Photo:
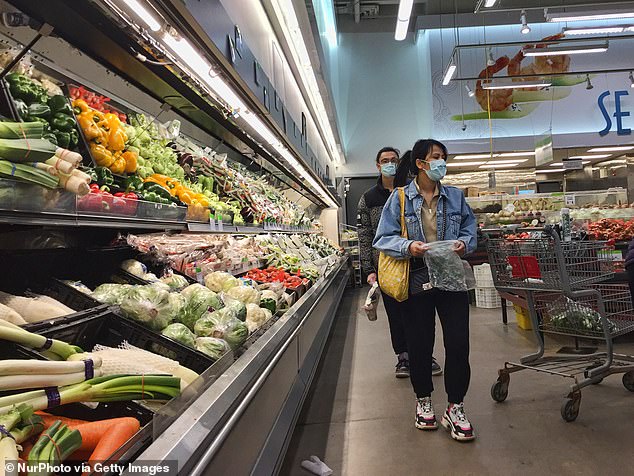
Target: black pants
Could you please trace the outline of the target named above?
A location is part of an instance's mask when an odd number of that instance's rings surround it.
[[[461,403],[468,389],[470,378],[469,351],[469,304],[467,292],[450,292],[433,289],[410,297],[403,303],[402,312],[407,339],[411,382],[418,398],[431,395],[433,388],[431,368],[435,334],[435,315],[437,310],[443,329],[445,356],[444,381],[449,403]]]
[[[403,303],[400,303],[391,297],[382,292],[382,297],[388,319],[392,345],[396,356],[408,350],[405,331],[402,314]]]

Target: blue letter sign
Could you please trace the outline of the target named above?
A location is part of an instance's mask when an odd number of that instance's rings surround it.
[[[623,127],[623,117],[630,117],[630,111],[622,111],[621,97],[629,95],[628,91],[624,90],[615,92],[615,111],[613,116],[616,120],[617,130],[617,135],[631,135],[631,129]],[[612,122],[610,114],[607,110],[605,103],[605,99],[611,95],[610,91],[604,91],[598,98],[598,105],[606,123],[606,127],[598,133],[600,136],[604,136],[608,134],[612,127]]]

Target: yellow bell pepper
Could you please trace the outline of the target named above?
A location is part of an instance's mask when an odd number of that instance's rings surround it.
[[[125,151],[122,155],[126,162],[125,171],[127,173],[132,173],[136,172],[138,165],[137,160],[138,162],[138,154],[133,151]]]
[[[125,144],[128,138],[124,130],[115,124],[114,128],[111,128],[108,134],[108,149],[115,151],[121,151],[125,148]]]
[[[76,107],[80,109],[80,113],[84,113],[89,111],[92,110],[84,100],[80,99],[75,99],[72,103],[73,107]]]
[[[123,156],[123,152],[117,151],[113,156],[114,160],[112,164],[111,164],[109,168],[113,173],[120,174],[124,173],[126,165],[126,160]]]
[[[101,144],[96,144],[92,143],[90,146],[90,150],[94,159],[98,166],[110,168],[115,160],[115,158],[112,153],[108,150]]]
[[[83,131],[84,135],[88,141],[93,141],[101,136],[101,132],[97,125],[92,119],[88,113],[86,114],[80,114],[78,117],[78,123]]]

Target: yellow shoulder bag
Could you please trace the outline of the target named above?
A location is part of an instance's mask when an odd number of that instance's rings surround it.
[[[380,252],[378,267],[378,274],[379,286],[384,293],[400,302],[404,301],[408,298],[410,261],[408,258],[404,259],[399,259],[389,256],[383,252]],[[400,208],[401,236],[406,239],[408,238],[407,229],[405,219],[405,198],[404,187],[399,187],[398,191],[400,202]]]

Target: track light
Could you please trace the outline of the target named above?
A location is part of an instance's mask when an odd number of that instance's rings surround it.
[[[495,58],[494,60],[492,50],[489,46],[487,54],[488,59],[487,62],[487,66],[494,66],[496,63]]]
[[[633,88],[634,90],[634,75],[632,71],[630,71],[629,76],[629,80],[631,81],[630,88]]]
[[[475,95],[475,91],[471,89],[468,83],[466,83],[465,86],[465,88],[467,92],[469,97],[474,97]],[[633,83],[634,85],[634,81],[633,79]]]
[[[527,22],[527,18],[525,10],[523,10],[522,9],[520,18],[521,24],[521,33],[525,35],[531,32],[531,29]]]
[[[593,89],[594,86],[592,85],[589,74],[587,74],[586,77],[586,89],[589,90]]]

